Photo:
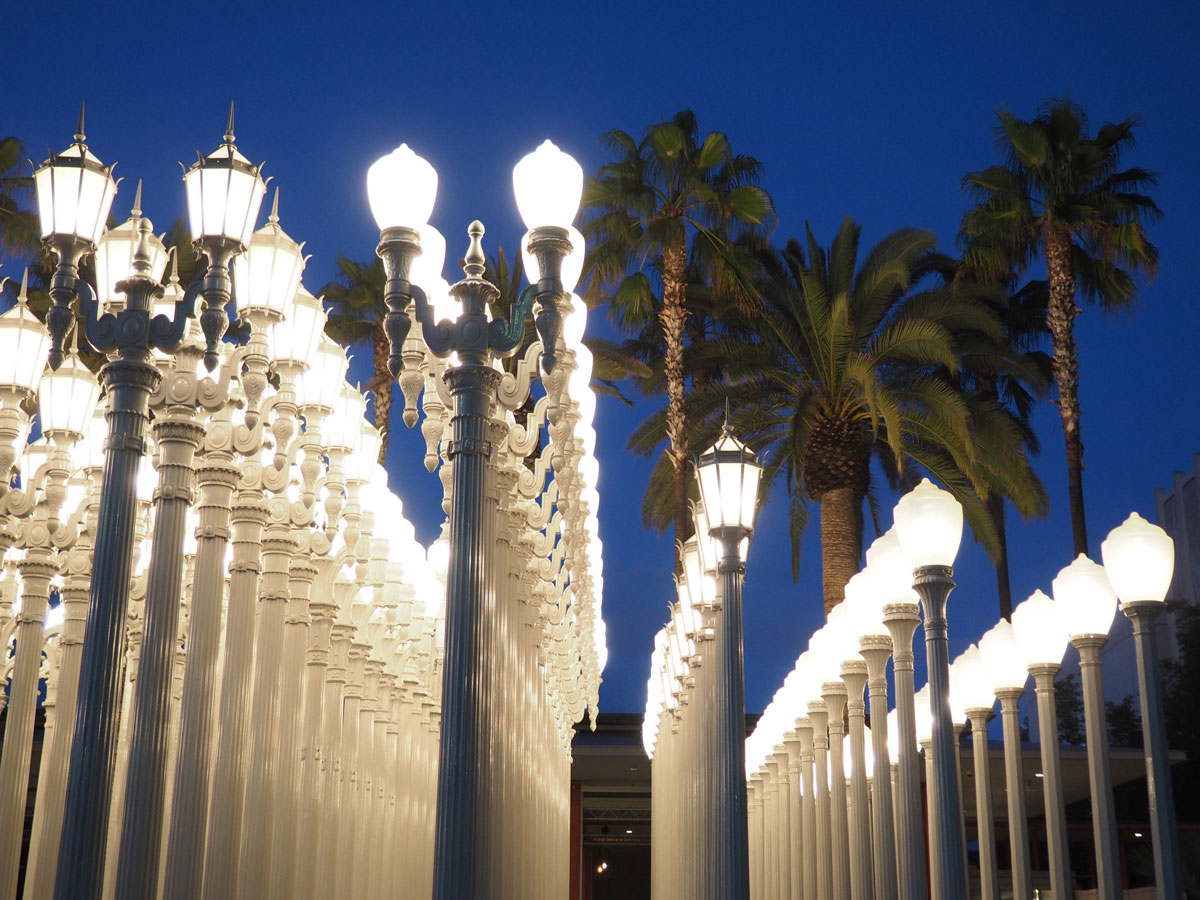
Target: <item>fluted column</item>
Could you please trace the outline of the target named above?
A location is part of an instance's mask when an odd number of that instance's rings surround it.
[[[803,831],[801,758],[802,752],[800,739],[797,731],[788,731],[785,736],[785,746],[787,754],[787,773],[788,817],[790,829],[788,847],[790,894],[783,900],[803,900],[803,852],[802,848],[805,837]]]
[[[995,691],[1001,706],[1007,792],[1007,810],[1013,891],[1014,900],[1032,900],[1032,880],[1019,716],[1019,702],[1024,693],[1023,688],[1008,688]]]
[[[796,728],[800,743],[801,796],[801,835],[803,840],[802,851],[802,900],[818,900],[816,845],[817,824],[814,787],[814,749],[813,724],[807,716],[796,719]]]
[[[843,663],[841,671],[848,695],[847,708],[852,771],[850,777],[849,829],[851,896],[857,900],[874,900],[869,788],[866,770],[865,749],[865,713],[864,690],[868,677],[866,661],[851,660]]]
[[[833,900],[849,900],[851,891],[851,865],[849,849],[847,799],[844,756],[844,743],[846,731],[845,716],[847,697],[846,686],[840,681],[822,684],[822,695],[825,702],[828,724],[829,744],[830,824],[830,853],[832,869]]]
[[[1120,848],[1117,831],[1108,748],[1109,743],[1100,659],[1100,653],[1108,639],[1106,634],[1074,636],[1072,641],[1079,653],[1089,767],[1089,780],[1097,879],[1098,896],[1107,900],[1122,900],[1122,887],[1120,865]]]
[[[912,641],[916,628],[920,623],[920,609],[916,603],[889,603],[884,606],[884,620],[892,638],[894,666],[895,698],[899,742],[896,802],[898,887],[900,900],[923,900],[927,895],[926,872],[926,849],[924,829],[912,825],[923,820],[920,790],[920,774],[915,725],[913,660]]]
[[[1061,777],[1061,768],[1055,700],[1054,678],[1060,667],[1056,665],[1036,665],[1029,668],[1034,678],[1038,710],[1038,726],[1043,772],[1043,788],[1046,816],[1046,825],[1051,885],[1054,897],[1071,898],[1070,862],[1065,819],[1065,807]]]
[[[981,891],[981,900],[999,900],[999,889],[997,881],[997,873],[993,807],[991,794],[989,750],[987,736],[987,723],[992,711],[988,709],[967,709],[972,735],[973,757]]]
[[[808,704],[808,717],[813,727],[814,766],[813,787],[815,820],[814,824],[816,875],[816,895],[819,900],[833,900],[834,896],[831,842],[831,816],[829,786],[829,752],[828,717],[825,701],[813,701]]]
[[[860,639],[860,653],[866,662],[868,675],[867,684],[870,708],[871,737],[875,762],[875,771],[871,807],[871,823],[874,891],[876,900],[898,900],[896,853],[890,755],[887,724],[888,708],[886,666],[891,654],[891,639],[882,635],[867,635]]]

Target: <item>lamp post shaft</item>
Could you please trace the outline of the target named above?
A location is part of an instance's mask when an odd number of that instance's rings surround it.
[[[1098,896],[1115,900],[1120,900],[1123,894],[1119,868],[1120,855],[1111,779],[1106,718],[1100,660],[1100,650],[1108,640],[1106,634],[1075,637],[1072,642],[1079,651],[1089,769]]]
[[[1181,897],[1177,838],[1168,746],[1162,709],[1161,691],[1153,633],[1153,624],[1162,607],[1161,603],[1153,601],[1124,602],[1121,610],[1130,618],[1133,629],[1137,659],[1147,775],[1147,785],[1150,809],[1156,881],[1160,897]]]
[[[852,767],[850,778],[849,831],[851,876],[851,894],[857,900],[874,900],[873,851],[871,844],[871,819],[869,809],[870,804],[865,752],[865,712],[864,691],[868,675],[865,662],[859,661],[852,664],[844,664],[842,677],[847,687],[848,697],[847,704]]]
[[[890,773],[890,752],[886,725],[888,710],[886,665],[891,655],[891,641],[885,637],[870,641],[864,639],[860,651],[868,666],[868,679],[867,683],[873,752],[876,766],[871,807],[872,848],[874,888],[876,900],[898,900],[893,802]]]
[[[80,900],[101,896],[124,676],[124,627],[129,598],[136,508],[136,476],[145,448],[150,394],[161,379],[158,370],[147,362],[149,351],[143,348],[123,348],[119,358],[108,363],[101,372],[109,399],[108,413],[109,433],[104,469],[86,627],[55,890],[57,900]],[[150,297],[131,293],[129,307],[149,309]]]
[[[833,876],[832,891],[832,900],[851,900],[851,861],[849,847],[848,818],[844,752],[846,729],[844,718],[847,704],[847,692],[841,681],[827,683],[822,686],[822,693],[826,706],[829,737],[830,843],[830,856]]]
[[[117,895],[132,900],[153,900],[157,895],[167,769],[171,699],[182,581],[184,532],[191,496],[194,453],[205,432],[187,412],[180,415],[169,414],[157,421],[154,430],[160,450],[159,485],[155,495],[155,523],[146,591],[141,661],[134,699],[117,876]]]
[[[830,847],[830,808],[828,770],[829,739],[824,701],[815,701],[808,704],[808,715],[813,727],[813,746],[814,845],[816,877],[816,887],[815,896],[821,900],[831,900],[833,893],[833,876]]]
[[[892,635],[896,709],[899,743],[895,817],[897,826],[897,861],[900,900],[922,900],[926,895],[926,854],[924,830],[911,824],[922,821],[922,808],[920,794],[920,777],[915,724],[913,660],[912,639],[921,617],[917,604],[897,603],[885,605],[885,623]]]
[[[931,875],[940,882],[942,896],[953,898],[967,894],[967,874],[962,813],[957,775],[959,760],[950,707],[948,640],[947,636],[946,603],[954,584],[950,566],[922,566],[915,571],[914,589],[920,594],[923,607],[932,726],[932,744],[934,775],[932,803],[936,806],[940,833],[935,839],[940,842],[939,868]]]
[[[490,593],[483,522],[492,448],[487,440],[492,398],[502,375],[489,366],[477,361],[448,369],[445,377],[455,404],[449,457],[453,462],[450,523],[450,558],[447,579],[443,697],[455,700],[443,705],[439,757],[434,866],[434,900],[458,900],[488,897],[489,807],[492,784],[488,764],[493,712],[491,697],[491,673],[484,656],[495,644],[493,598]]]
[[[1019,715],[1019,702],[1024,692],[1022,687],[996,690],[1001,709],[1007,792],[1007,810],[1013,891],[1014,900],[1032,900],[1032,878],[1025,794],[1025,781],[1022,756]]]
[[[1062,783],[1055,696],[1054,678],[1060,667],[1056,665],[1037,665],[1030,667],[1035,683],[1038,711],[1038,728],[1041,751],[1048,851],[1053,896],[1066,898],[1071,896],[1070,865],[1065,816],[1065,806]]]
[[[713,862],[713,878],[704,895],[711,900],[746,900],[749,895],[749,860],[745,766],[745,731],[741,589],[744,567],[739,555],[740,533],[720,535],[724,557],[719,565],[722,591],[722,606],[718,618],[714,643],[719,657],[716,663],[717,690],[715,696],[714,722],[718,736],[716,745],[714,807],[707,819],[707,827],[721,829],[714,842],[719,850]]]
[[[996,847],[994,829],[994,815],[991,792],[989,750],[987,736],[987,723],[991,710],[973,709],[968,711],[968,717],[971,724],[977,823],[981,893],[981,900],[999,900],[999,889],[997,880]]]

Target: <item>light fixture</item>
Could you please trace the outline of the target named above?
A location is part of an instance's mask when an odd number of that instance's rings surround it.
[[[427,161],[417,155],[405,144],[401,144],[398,148],[378,160],[368,169],[367,178],[368,197],[372,213],[381,231],[397,227],[417,229],[428,222],[436,199],[438,180],[436,171]]]
[[[260,167],[254,166],[234,145],[232,104],[227,130],[222,144],[208,156],[199,158],[184,174],[190,229],[195,241],[203,243],[229,243],[239,247],[249,245],[266,187],[260,173]]]
[[[727,423],[718,441],[700,456],[696,464],[704,507],[711,533],[729,532],[736,533],[739,539],[752,533],[757,509],[758,489],[762,468],[755,454],[732,434]]]
[[[1016,646],[1025,660],[1027,667],[1060,665],[1068,643],[1069,638],[1058,608],[1050,597],[1038,589],[1026,600],[1019,604],[1012,613],[1012,629]]]
[[[99,239],[95,253],[98,310],[115,305],[122,308],[125,303],[125,294],[116,287],[133,273],[135,257],[140,245],[144,252],[150,252],[149,274],[156,282],[161,280],[165,270],[169,253],[159,237],[154,236],[149,240],[143,240],[140,229],[140,222],[142,218],[141,201],[142,186],[139,180],[130,217],[118,227],[107,229]]]
[[[1118,600],[1103,567],[1095,563],[1084,554],[1080,554],[1071,564],[1063,568],[1052,583],[1053,596],[1060,613],[1061,620],[1071,638],[1087,635],[1107,635],[1117,608]]]
[[[513,183],[518,209],[527,228],[532,229],[553,226],[566,229],[571,225],[577,213],[583,186],[583,171],[578,162],[555,146],[550,140],[546,140],[534,152],[527,155],[513,169]]]
[[[925,477],[917,487],[903,496],[895,508],[894,514],[896,530],[902,547],[914,568],[925,566],[952,566],[961,541],[963,514],[961,504],[949,493],[940,489]]]
[[[95,408],[100,394],[100,387],[94,375],[73,354],[55,371],[47,370],[39,383],[38,392],[43,431],[48,435],[62,434],[70,440],[76,439],[84,433]]]
[[[278,213],[278,191],[276,191],[272,210],[267,224],[247,238],[245,251],[236,261],[233,268],[236,301],[239,310],[254,314],[258,312],[272,322],[287,316],[300,286],[300,280],[307,258],[303,254],[303,245],[296,242],[280,228]]]
[[[51,155],[34,174],[42,237],[56,247],[78,242],[89,248],[98,241],[104,229],[117,186],[112,174],[112,168],[105,165],[85,146],[84,113],[82,105],[73,144],[60,153]]]
[[[1107,575],[1123,606],[1130,603],[1144,601],[1163,602],[1170,585],[1174,567],[1174,541],[1161,527],[1148,522],[1134,511],[1120,526],[1111,531],[1101,546],[1101,553]]]

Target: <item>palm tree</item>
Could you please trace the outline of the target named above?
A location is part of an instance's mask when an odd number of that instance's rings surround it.
[[[816,502],[820,513],[823,594],[826,613],[843,598],[845,584],[860,567],[865,500],[876,518],[871,459],[892,487],[903,487],[929,471],[960,499],[973,531],[992,550],[996,540],[981,499],[980,470],[995,469],[1010,491],[1020,494],[1021,475],[1031,475],[1018,440],[1007,418],[986,404],[970,401],[955,379],[961,365],[960,334],[973,336],[973,353],[983,358],[989,338],[999,356],[1002,328],[975,285],[936,277],[948,267],[931,232],[905,227],[882,239],[859,264],[860,227],[847,217],[828,250],[821,247],[809,229],[805,245],[790,239],[783,252],[767,255],[762,310],[749,317],[760,339],[711,337],[704,352],[725,360],[723,383],[696,400],[696,418],[713,425],[726,398],[733,400],[735,428],[767,453],[766,486],[782,477],[789,501],[794,575],[798,574],[800,538],[807,522],[809,503]]]
[[[1084,112],[1067,98],[1043,104],[1033,121],[1021,120],[1007,110],[999,110],[996,143],[1004,162],[966,175],[963,183],[976,202],[963,218],[960,234],[969,241],[968,262],[978,272],[1004,278],[1015,261],[1021,270],[1039,256],[1045,261],[1049,291],[1047,322],[1053,353],[1052,368],[1065,441],[1075,553],[1088,552],[1082,480],[1083,454],[1078,393],[1079,367],[1073,324],[1081,309],[1076,305],[1077,293],[1107,309],[1127,308],[1137,296],[1136,272],[1154,273],[1158,251],[1147,239],[1143,223],[1160,218],[1161,210],[1141,191],[1158,183],[1156,174],[1140,168],[1119,169],[1122,153],[1132,148],[1137,117],[1104,125],[1092,136]]]
[[[746,232],[760,234],[774,214],[770,197],[757,183],[762,166],[752,157],[733,154],[727,136],[715,131],[701,137],[694,113],[685,109],[668,121],[649,126],[640,142],[619,129],[607,133],[602,141],[616,157],[584,186],[585,233],[589,246],[585,264],[589,300],[607,303],[610,317],[620,327],[636,331],[652,319],[661,327],[667,410],[667,454],[672,465],[673,517],[677,542],[687,538],[690,528],[687,501],[689,447],[684,356],[688,319],[689,268],[700,272],[710,285],[744,301],[752,296],[752,271],[746,254],[736,252],[738,237]]]
[[[41,252],[40,230],[36,212],[23,208],[33,189],[33,174],[23,175],[21,171],[26,161],[25,151],[19,139],[10,136],[0,139],[0,258],[9,257],[20,259],[36,258]]]

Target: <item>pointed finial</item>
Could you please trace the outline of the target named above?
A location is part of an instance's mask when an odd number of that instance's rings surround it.
[[[725,398],[725,409],[723,431],[726,434],[731,434],[730,421],[730,402],[728,397]]]
[[[228,144],[233,144],[235,139],[234,132],[234,102],[231,100],[229,111],[226,134],[224,136],[224,141]]]
[[[135,196],[133,206],[131,210],[131,216],[140,218],[142,215],[141,205],[142,191],[142,180],[139,179],[135,193]]]
[[[29,271],[27,266],[23,273],[20,290],[18,295],[17,302],[20,305],[24,306],[27,302],[27,291],[28,277]]]
[[[85,103],[81,101],[78,118],[76,133],[74,136],[75,141],[82,144],[87,139],[84,132],[85,112]]]
[[[467,253],[464,259],[463,270],[468,277],[482,277],[485,270],[486,259],[482,247],[481,239],[485,232],[484,226],[479,220],[475,220],[469,225],[468,232],[471,239]]]
[[[179,264],[178,257],[179,255],[176,247],[172,247],[169,252],[172,260],[172,267],[169,282],[172,285],[179,285],[179,273],[178,268]]]
[[[272,224],[278,224],[278,219],[279,189],[276,187],[273,198],[272,209],[268,221]]]

